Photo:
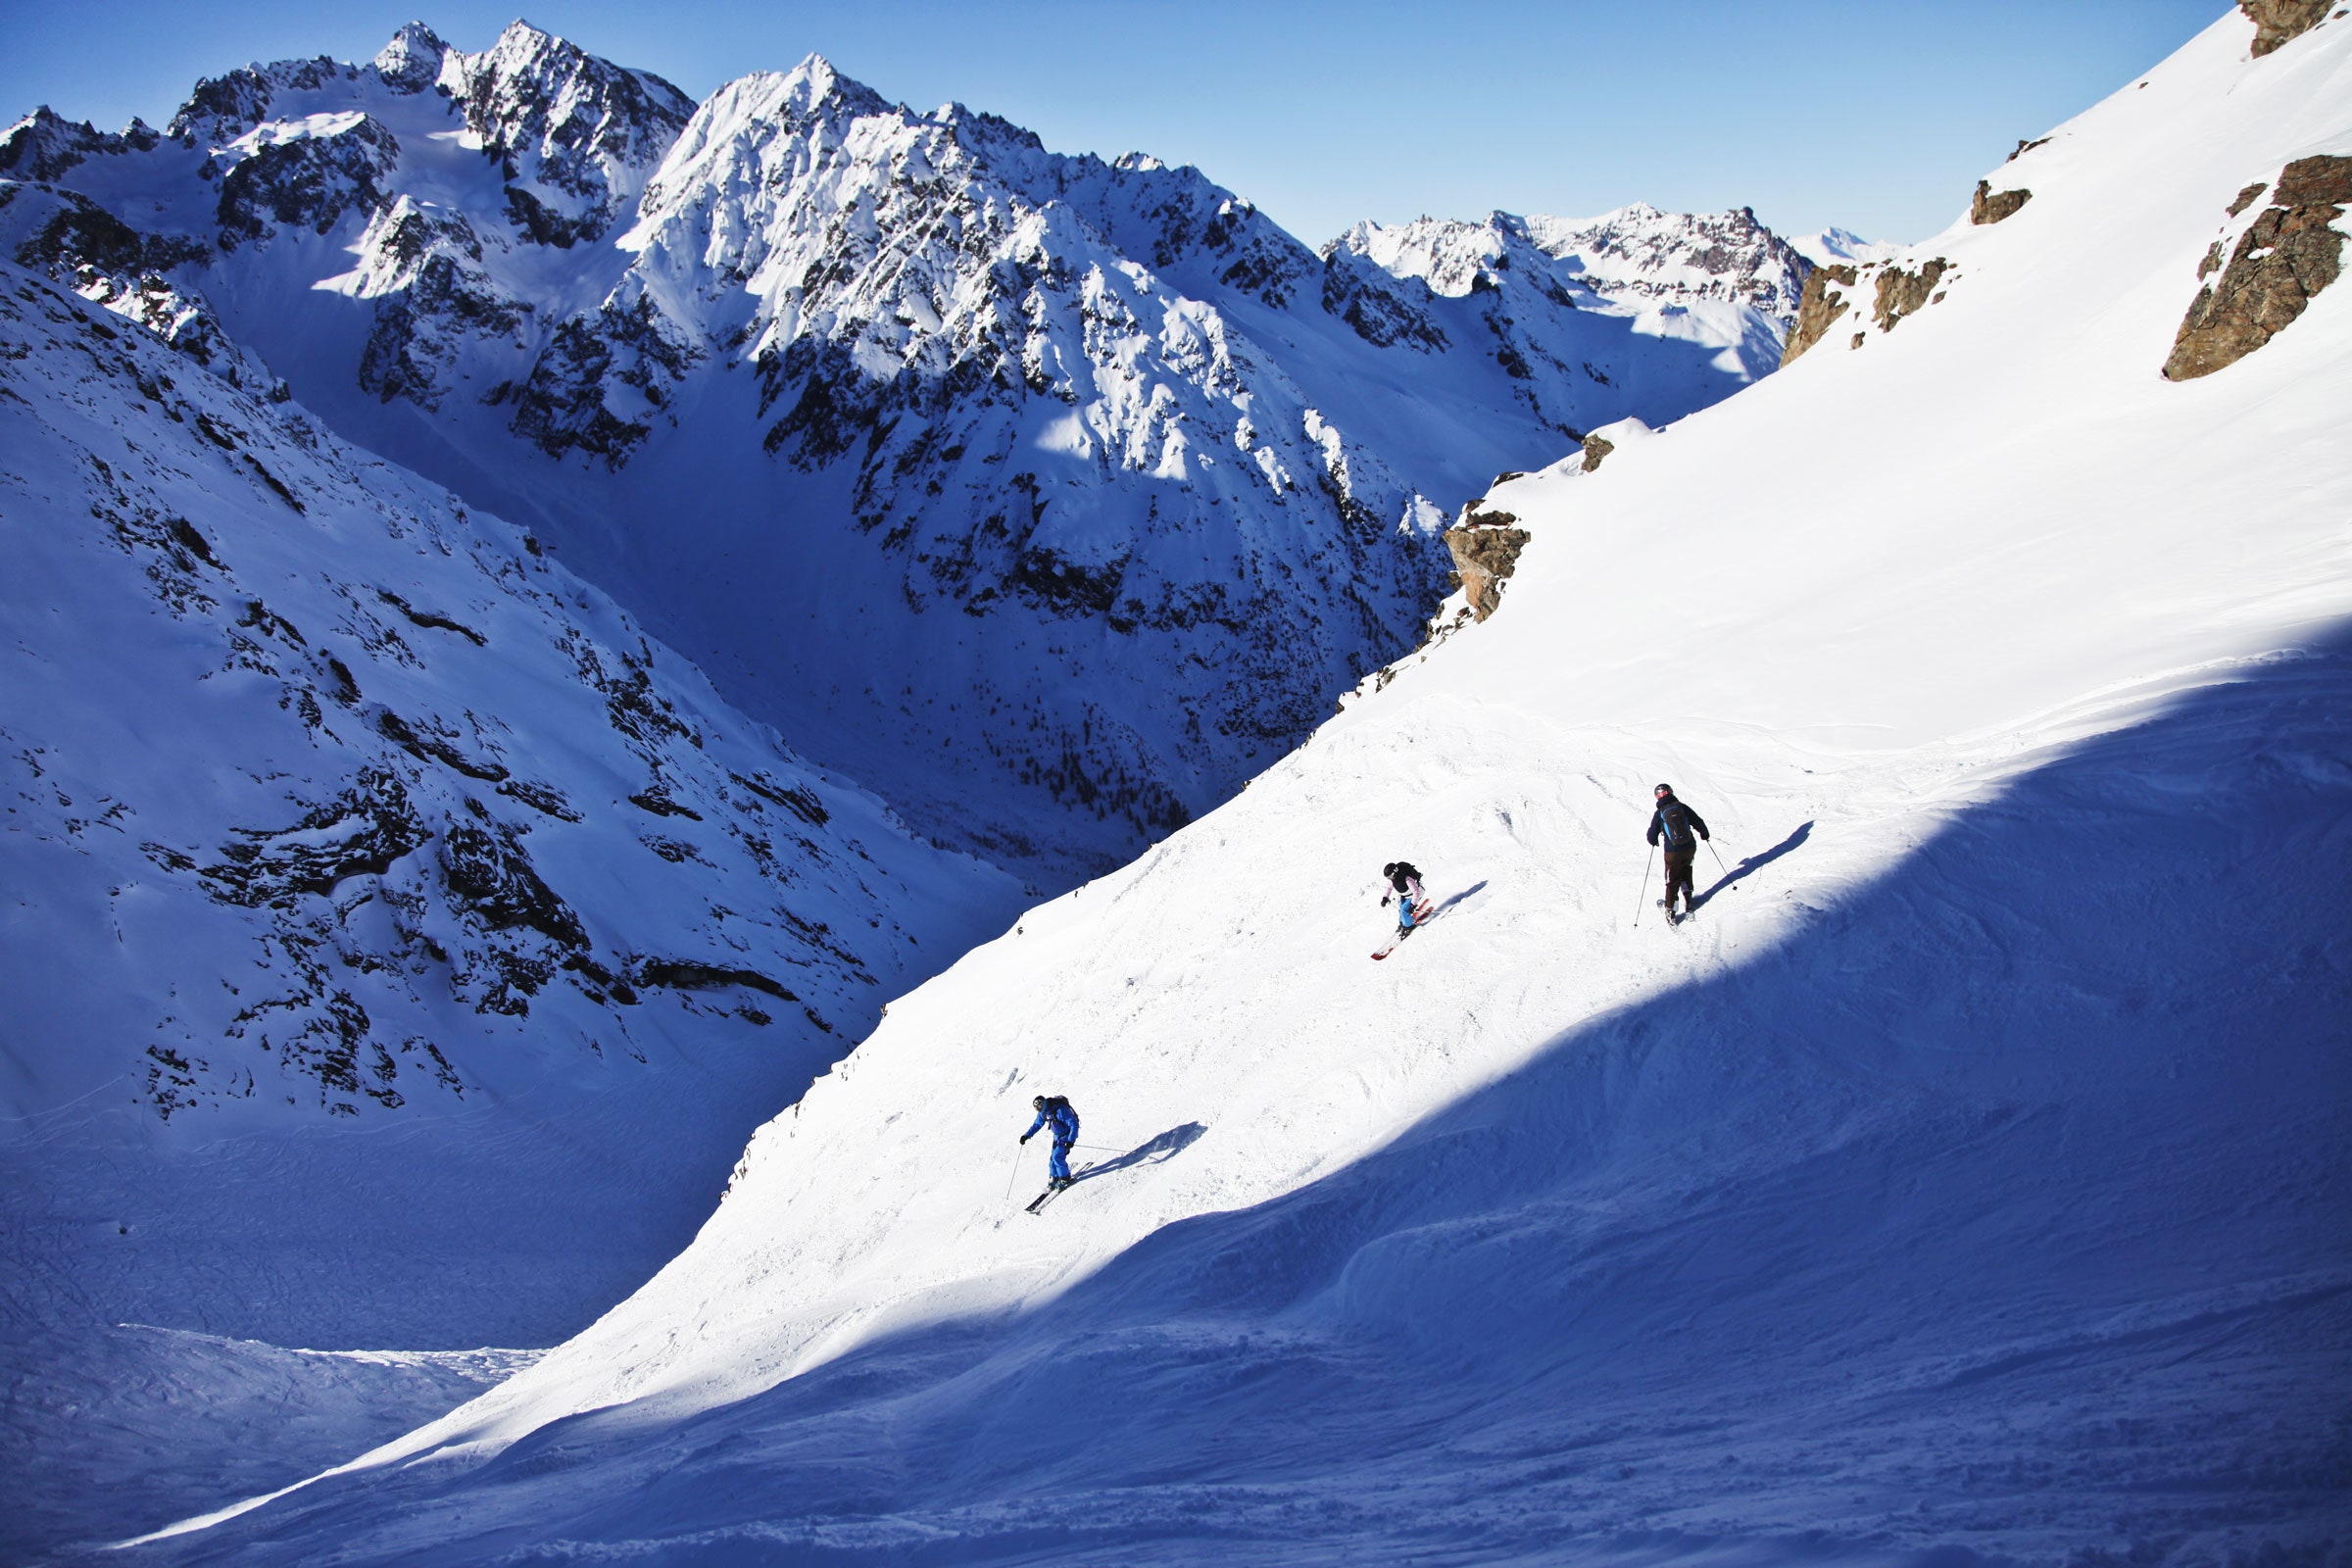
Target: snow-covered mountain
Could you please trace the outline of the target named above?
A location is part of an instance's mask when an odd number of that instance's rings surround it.
[[[1744,384],[1776,368],[1809,264],[1744,209],[1717,215],[1671,215],[1638,204],[1591,220],[1494,213],[1483,224],[1427,219],[1400,225],[1358,224],[1332,245],[1326,256],[1367,262],[1397,280],[1420,282],[1448,307],[1456,335],[1469,336],[1468,322],[1483,321],[1536,407],[1576,413],[1580,431],[1627,416],[1662,424],[1701,405],[1699,387],[1712,372]]]
[[[267,1337],[278,1346],[535,1345],[571,1330],[683,1244],[748,1134],[872,1027],[886,1000],[1013,916],[1022,889],[1006,874],[915,839],[880,801],[815,766],[721,702],[698,672],[513,527],[334,437],[297,405],[239,390],[111,312],[0,263],[0,608],[10,673],[0,684],[0,1323],[8,1399],[0,1461],[24,1490],[0,1534],[14,1557],[66,1510],[92,1519],[75,1431],[109,1433],[119,1516],[168,1516],[181,1486],[217,1486],[220,1452],[181,1423],[164,1443],[134,1440],[142,1397],[220,1351],[124,1323]]]
[[[1805,235],[1793,237],[1788,241],[1789,246],[1816,268],[1847,263],[1878,261],[1900,253],[1906,248],[1900,244],[1868,241],[1846,230],[1833,226]]]
[[[1448,565],[1435,532],[1497,471],[1548,461],[1593,425],[1635,414],[1656,424],[1713,401],[1776,366],[1803,263],[1743,214],[1688,220],[1634,208],[1579,229],[1496,218],[1490,267],[1453,242],[1443,270],[1397,266],[1398,247],[1360,229],[1318,256],[1193,169],[1052,154],[1018,126],[955,106],[918,115],[810,60],[731,82],[702,105],[519,22],[478,55],[410,25],[368,66],[291,61],[206,80],[165,130],[107,135],[37,113],[0,140],[0,175],[49,187],[0,218],[14,255],[206,348],[225,338],[343,434],[525,524],[706,668],[731,700],[878,788],[925,825],[1053,880],[1122,858],[1218,800],[1309,730],[1342,688],[1410,644]]]
[[[2003,198],[1881,269],[1828,345],[1718,408],[1492,489],[1480,512],[1527,537],[1500,608],[1396,668],[1239,797],[1121,871],[1057,899],[907,998],[858,1053],[756,1137],[726,1200],[689,1250],[588,1332],[451,1416],[289,1494],[139,1548],[135,1561],[1209,1562],[2326,1563],[2341,1556],[2352,1187],[2352,939],[2338,911],[2352,861],[2352,289],[2337,281],[2352,185],[2352,26],[2314,15],[2260,56],[2236,14],[1996,172]],[[1087,1174],[1034,1219],[1005,1199],[1016,1135],[1041,1091],[1076,1101]],[[1660,923],[1641,834],[1662,777],[1712,824],[1693,924]],[[1403,853],[1427,870],[1438,917],[1382,964],[1373,870]]]

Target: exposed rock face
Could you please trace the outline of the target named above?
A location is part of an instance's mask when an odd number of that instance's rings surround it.
[[[2212,373],[2257,350],[2301,315],[2312,297],[2338,278],[2343,234],[2330,226],[2352,202],[2352,157],[2321,156],[2291,162],[2281,172],[2272,204],[2258,214],[2239,238],[2220,278],[2202,288],[2184,318],[2162,373],[2179,382]],[[2251,197],[2242,191],[2232,215]],[[2222,242],[2206,258],[2214,260]]]
[[[217,210],[222,249],[270,235],[277,226],[302,227],[323,236],[349,212],[370,212],[385,199],[380,184],[399,159],[400,146],[388,128],[369,117],[363,116],[327,134],[297,133],[264,144],[220,178]]]
[[[604,235],[637,195],[646,173],[661,160],[694,112],[694,101],[661,77],[612,65],[518,21],[484,55],[466,59],[459,90],[467,127],[506,172],[508,217],[537,243],[564,248]],[[405,43],[406,32],[385,53]]]
[[[1500,583],[1510,577],[1530,533],[1515,526],[1516,515],[1498,511],[1481,511],[1475,503],[1465,508],[1461,523],[1442,535],[1454,561],[1461,584],[1477,620],[1487,619],[1500,605]]]
[[[135,118],[122,135],[103,134],[86,122],[76,124],[63,120],[43,105],[0,135],[0,177],[39,181],[57,180],[90,157],[155,149],[160,140],[159,134]]]
[[[1855,286],[1859,276],[1856,267],[1839,265],[1820,268],[1807,277],[1795,321],[1785,348],[1782,364],[1786,366],[1811,348],[1849,308],[1841,290]]]
[[[1873,317],[1883,330],[1890,330],[1902,318],[1914,314],[1934,300],[1936,285],[1950,266],[1944,259],[1936,258],[1925,263],[1916,273],[1889,265],[1879,273]]]
[[[1596,470],[1605,457],[1615,450],[1614,443],[1596,434],[1588,434],[1583,443],[1583,459],[1580,471],[1589,473]]]
[[[2256,35],[2252,45],[2252,55],[2257,58],[2267,55],[2318,24],[2337,0],[2239,0],[2239,9],[2256,24]]]
[[[1980,179],[1972,201],[1970,216],[1972,224],[1983,225],[1996,223],[2015,214],[2031,199],[2032,191],[2022,188],[1996,192],[1990,190],[1989,181]]]
[[[1932,258],[1913,270],[1890,262],[1875,262],[1856,267],[1839,266],[1820,269],[1808,278],[1806,295],[1783,364],[1788,363],[1818,342],[1855,302],[1848,296],[1867,284],[1873,286],[1871,318],[1882,332],[1890,330],[1899,320],[1943,298],[1949,280],[1957,275],[1947,259]],[[1858,349],[1868,337],[1868,331],[1856,331],[1849,346]]]

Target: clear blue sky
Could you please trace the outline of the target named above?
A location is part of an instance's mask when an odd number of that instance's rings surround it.
[[[813,50],[887,96],[924,110],[953,98],[1029,126],[1055,150],[1112,155],[1131,148],[1198,166],[1313,244],[1361,218],[1480,217],[1493,208],[1581,216],[1641,199],[1672,211],[1746,206],[1787,233],[1837,223],[1872,238],[1914,240],[1941,227],[1963,206],[1975,179],[2015,146],[2129,82],[2228,10],[2226,0],[1618,0],[1614,3],[1324,3],[1320,0],[1017,0],[957,5],[902,0],[782,0],[722,4],[527,0],[528,20],[620,63],[657,72],[698,97],[749,70],[786,69]],[[115,0],[104,7],[0,0],[0,116],[42,104],[114,129],[137,113],[160,126],[197,78],[250,61],[317,54],[364,60],[413,15],[464,49],[484,48],[525,1]]]

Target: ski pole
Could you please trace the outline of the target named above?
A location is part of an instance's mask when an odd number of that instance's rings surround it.
[[[1649,854],[1645,858],[1645,864],[1641,887],[1642,896],[1645,898],[1649,884],[1650,866],[1654,861],[1657,847],[1652,843]],[[1633,924],[1638,929],[1642,903],[1638,897],[1637,909]]]
[[[1007,1191],[1005,1197],[1008,1201],[1012,1195],[1017,1178],[1018,1164],[1025,1145],[1016,1149],[1011,1174],[1008,1177]]]

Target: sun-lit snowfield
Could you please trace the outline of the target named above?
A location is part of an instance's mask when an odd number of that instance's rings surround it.
[[[2352,150],[2352,27],[2332,24],[2257,63],[2235,15],[1994,176],[2034,193],[2021,214],[1915,248],[1955,264],[1947,299],[1848,350],[1848,322],[1788,370],[1578,475],[1548,471],[1494,493],[1535,535],[1497,617],[1405,665],[1240,797],[1124,870],[1055,901],[893,1007],[874,1037],[753,1142],[728,1198],[689,1250],[593,1328],[490,1394],[342,1474],[145,1550],[194,1562],[1827,1561],[2232,1561],[2328,1562],[2344,1549],[2352,1250],[2346,1159],[2352,670],[2352,287],[2337,287],[2251,359],[2181,386],[2157,376],[2227,202],[2296,156]],[[1693,925],[1659,925],[1640,836],[1655,780],[1672,779],[1716,830]],[[1098,1172],[1031,1219],[1043,1156],[1013,1146],[1037,1091],[1072,1097]],[[1382,965],[1373,873],[1399,854],[1425,868],[1443,915]]]

